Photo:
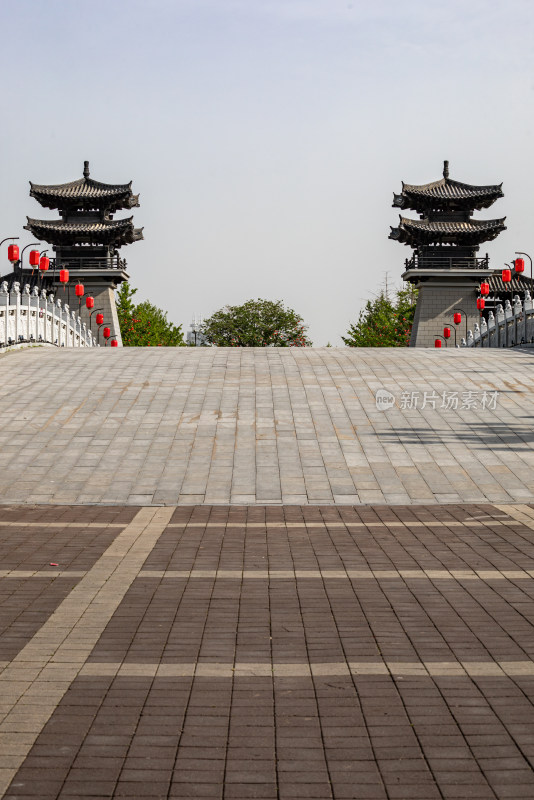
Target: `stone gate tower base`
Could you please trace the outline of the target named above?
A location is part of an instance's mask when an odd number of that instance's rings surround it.
[[[457,337],[459,345],[462,337],[466,338],[466,329],[473,330],[475,322],[479,322],[479,313],[476,308],[476,299],[480,282],[489,276],[480,270],[465,270],[451,271],[446,273],[437,271],[431,274],[432,270],[409,270],[402,275],[403,279],[409,281],[419,290],[414,322],[411,333],[410,346],[433,347],[437,336],[442,335],[444,326],[454,327],[453,314],[456,309],[462,309],[462,322],[457,328]],[[454,332],[448,345],[454,347]]]

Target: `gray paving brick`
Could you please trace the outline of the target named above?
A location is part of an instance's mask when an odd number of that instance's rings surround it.
[[[198,348],[153,349],[119,348],[115,350],[23,350],[0,357],[0,419],[0,466],[3,478],[0,503],[120,503],[137,504],[261,503],[379,503],[530,502],[534,497],[534,437],[528,420],[534,416],[534,386],[528,353],[506,350],[299,348],[236,349]],[[479,407],[421,408],[425,392],[442,398],[443,392],[477,393]],[[375,392],[382,388],[394,394],[395,405],[386,411],[376,409]],[[480,408],[482,392],[499,391],[495,408]],[[418,394],[418,407],[403,409],[402,392]]]

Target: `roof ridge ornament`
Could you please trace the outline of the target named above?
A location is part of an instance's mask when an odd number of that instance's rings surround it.
[[[87,160],[85,161],[84,162],[84,168],[83,175],[85,179],[89,178],[90,173],[89,170],[89,161]]]
[[[449,161],[444,159],[443,176],[446,179],[450,178],[449,177]]]

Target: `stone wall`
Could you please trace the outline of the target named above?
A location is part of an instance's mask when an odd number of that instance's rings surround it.
[[[473,329],[475,324],[479,319],[479,314],[476,308],[476,298],[480,279],[475,280],[470,278],[454,280],[430,279],[415,285],[419,290],[417,305],[410,341],[410,347],[433,347],[436,337],[443,334],[443,329],[446,325],[454,329],[453,314],[455,309],[460,308],[466,312],[467,318],[467,329]],[[466,317],[462,313],[462,322],[457,329],[458,345],[462,337],[466,337]],[[454,332],[451,341],[454,347]]]

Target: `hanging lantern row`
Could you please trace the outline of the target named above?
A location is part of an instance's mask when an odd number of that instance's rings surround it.
[[[39,250],[31,250],[29,256],[29,265],[33,268],[38,267],[41,272],[45,272],[49,270],[50,260],[45,254],[41,256]],[[11,243],[8,247],[8,260],[13,263],[20,261],[20,250],[18,245]],[[69,282],[69,269],[61,269],[59,272],[59,281],[64,285]],[[85,294],[85,289],[84,284],[78,283],[75,287],[75,294],[81,304],[81,299]],[[88,296],[85,301],[88,310],[93,309],[95,304],[94,297]],[[96,324],[99,326],[104,324],[104,316],[101,312],[96,315]],[[111,329],[108,327],[104,327],[103,332],[104,338],[108,341],[111,337]],[[118,347],[118,343],[115,337],[111,342],[111,347]]]

